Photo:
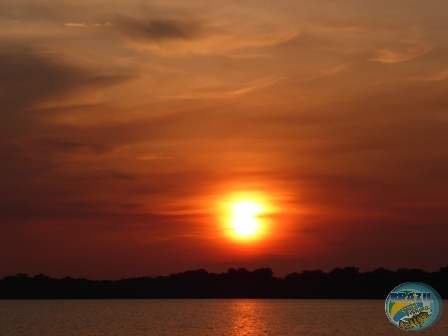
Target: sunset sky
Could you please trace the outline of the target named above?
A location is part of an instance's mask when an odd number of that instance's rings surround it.
[[[421,268],[432,272],[448,264],[448,8],[447,0],[333,0],[166,1],[104,0],[0,0],[0,277],[20,273],[109,279],[166,274],[201,268],[211,272],[224,272],[231,267],[271,267],[277,277],[305,269],[331,270],[336,267],[357,266],[363,271],[379,268]],[[261,227],[253,237],[239,237],[231,233],[232,207],[239,202],[252,202],[263,210],[255,217]]]

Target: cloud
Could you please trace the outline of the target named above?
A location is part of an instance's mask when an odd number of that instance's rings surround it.
[[[40,104],[47,101],[61,98],[80,90],[104,87],[120,83],[129,80],[130,76],[122,74],[107,73],[87,67],[83,67],[66,62],[59,53],[42,48],[37,48],[24,44],[2,44],[0,48],[0,107],[2,124],[0,128],[7,127],[11,129],[12,125],[23,124],[25,115],[32,116],[34,110],[38,109]]]
[[[408,61],[422,56],[430,52],[433,48],[433,46],[424,44],[425,45],[417,45],[398,47],[393,47],[381,49],[375,52],[374,56],[369,60],[384,63],[396,63]]]
[[[28,107],[34,103],[43,100],[52,96],[59,96],[67,92],[86,81],[86,74],[74,67],[64,64],[53,54],[48,54],[30,47],[21,45],[4,45],[0,47],[0,78],[1,98],[0,109],[6,111],[12,108],[19,108]]]
[[[137,160],[147,161],[158,160],[170,160],[173,158],[161,152],[160,153],[152,154],[147,154],[139,156],[136,157]]]
[[[74,152],[86,150],[94,153],[99,155],[110,151],[109,147],[105,145],[100,145],[98,144],[94,145],[75,142],[71,141],[67,141],[54,139],[44,139],[39,142],[40,144],[57,152],[70,153],[74,153]]]
[[[434,82],[444,81],[448,79],[448,69],[442,71],[440,71],[434,74],[421,76],[415,77],[408,77],[402,79],[404,80],[425,81],[436,81]]]
[[[111,26],[111,24],[110,22],[100,23],[95,22],[93,23],[87,23],[83,21],[79,22],[69,22],[64,24],[64,26],[69,27],[81,28],[92,27],[107,27]]]
[[[268,88],[283,80],[284,80],[288,77],[281,77],[279,78],[264,78],[258,79],[249,83],[245,83],[241,84],[241,87],[235,88],[235,85],[231,88],[227,87],[223,87],[213,88],[209,87],[203,88],[203,92],[187,93],[183,93],[179,95],[173,96],[168,97],[173,99],[215,99],[232,98],[250,93],[256,91]]]
[[[70,27],[86,27],[89,25],[85,22],[79,22],[77,23],[71,22],[64,24],[65,26]]]
[[[143,20],[127,17],[121,17],[117,22],[117,28],[123,33],[131,38],[150,41],[158,41],[179,39],[184,40],[194,39],[204,35],[206,30],[202,22],[198,21],[175,19],[147,19]]]

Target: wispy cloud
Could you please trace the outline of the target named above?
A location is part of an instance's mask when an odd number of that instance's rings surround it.
[[[95,23],[89,23],[82,21],[80,22],[69,22],[64,24],[64,26],[69,27],[81,28],[94,27],[106,27],[111,26],[111,22],[99,23],[93,22]]]
[[[171,156],[167,155],[162,152],[158,153],[152,154],[146,154],[138,156],[136,156],[136,159],[144,161],[161,160],[169,160],[173,159]]]
[[[434,46],[424,44],[420,45],[397,47],[393,47],[381,49],[375,52],[373,57],[369,60],[384,63],[397,63],[402,62],[409,61],[422,56],[428,53],[432,50]]]
[[[436,73],[434,74],[430,74],[425,76],[411,77],[407,77],[406,80],[425,81],[434,81],[438,82],[439,81],[443,81],[448,80],[448,69]]]
[[[79,22],[77,23],[71,22],[63,24],[68,27],[86,27],[89,25],[85,22]]]
[[[201,88],[196,88],[195,92],[172,96],[164,97],[171,99],[215,99],[232,98],[244,95],[248,93],[267,88],[283,80],[287,79],[287,77],[283,77],[279,78],[265,78],[257,80],[252,82],[246,83],[238,88],[234,89],[229,89],[227,84],[218,89],[215,87],[208,87],[207,89]]]

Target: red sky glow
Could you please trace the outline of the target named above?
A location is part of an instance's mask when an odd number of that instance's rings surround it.
[[[277,277],[306,269],[330,270],[337,267],[358,266],[364,271],[379,268],[419,268],[433,272],[448,264],[448,4],[445,0],[281,1],[125,0],[104,1],[4,0],[0,4],[0,277],[21,273],[108,279],[166,274],[201,268],[211,272],[224,272],[231,267],[271,267]],[[264,207],[258,218],[263,230],[253,239],[236,239],[228,234],[232,203],[247,200]]]

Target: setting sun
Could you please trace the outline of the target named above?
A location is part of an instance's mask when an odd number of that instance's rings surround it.
[[[259,190],[242,190],[223,195],[219,200],[217,204],[217,214],[223,233],[229,242],[238,244],[242,247],[244,246],[250,249],[259,247],[261,242],[273,238],[271,229],[273,224],[271,219],[272,215],[278,211],[278,208],[274,206],[275,201],[270,193]]]
[[[240,236],[249,236],[254,235],[259,227],[258,221],[256,217],[262,210],[260,206],[252,202],[241,202],[233,205],[233,212],[232,225],[234,229],[236,234]]]

